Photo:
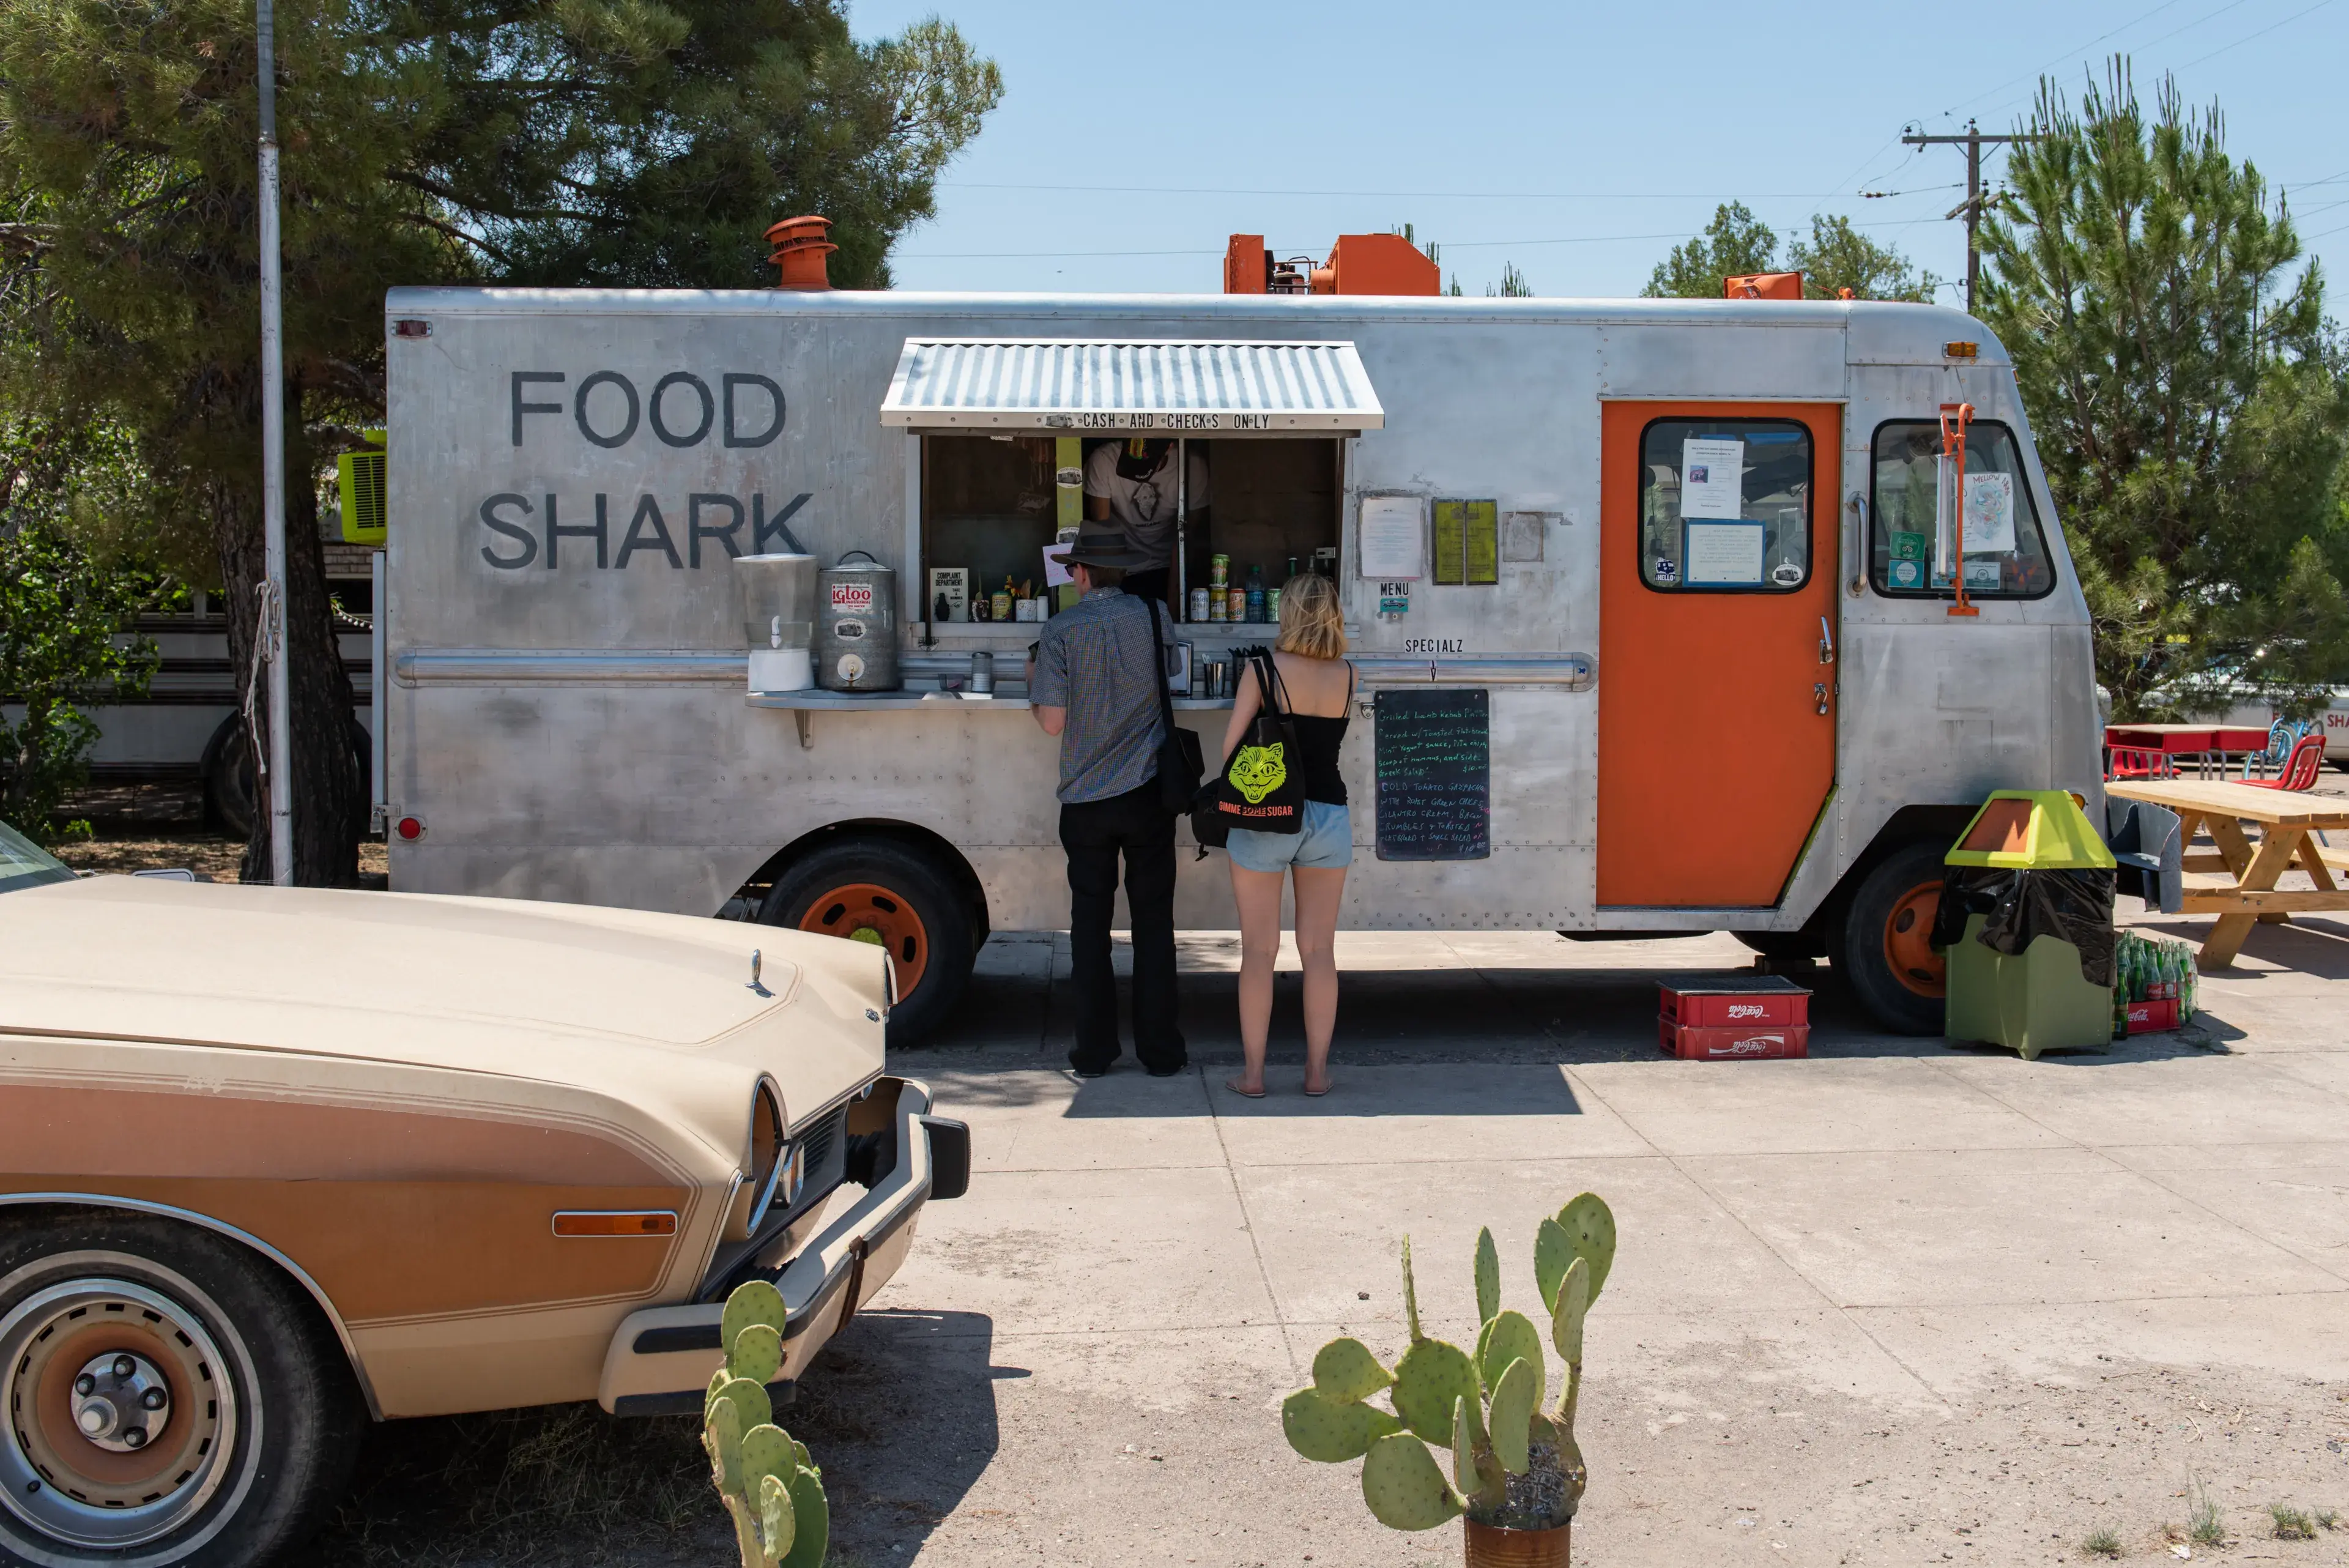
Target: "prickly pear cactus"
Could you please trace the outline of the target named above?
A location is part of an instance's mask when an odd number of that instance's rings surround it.
[[[743,1568],[822,1568],[828,1546],[828,1508],[818,1469],[810,1460],[806,1448],[772,1423],[771,1403],[765,1386],[781,1368],[784,1305],[778,1291],[761,1281],[738,1287],[725,1307],[719,1332],[727,1360],[713,1377],[706,1397],[704,1443],[712,1461],[712,1480],[732,1522]]]
[[[1580,1391],[1585,1317],[1613,1262],[1617,1233],[1610,1210],[1595,1194],[1583,1193],[1540,1224],[1536,1240],[1535,1273],[1553,1349],[1565,1361],[1565,1379],[1554,1409],[1542,1409],[1547,1379],[1542,1332],[1525,1314],[1503,1307],[1499,1253],[1488,1229],[1478,1236],[1473,1272],[1481,1325],[1474,1355],[1422,1332],[1409,1238],[1402,1242],[1403,1300],[1410,1343],[1392,1372],[1358,1339],[1334,1339],[1315,1356],[1312,1385],[1289,1396],[1281,1407],[1284,1434],[1300,1455],[1325,1463],[1363,1459],[1362,1493],[1374,1516],[1392,1529],[1417,1531],[1436,1527],[1464,1512],[1485,1522],[1543,1529],[1572,1515],[1585,1490],[1586,1469],[1572,1430]],[[1451,1449],[1449,1475],[1431,1448]],[[1520,1492],[1511,1479],[1532,1475],[1535,1482]],[[1392,1410],[1371,1402],[1383,1391]]]

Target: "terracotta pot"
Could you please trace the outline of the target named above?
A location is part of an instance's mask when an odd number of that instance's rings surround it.
[[[1532,1531],[1500,1528],[1464,1520],[1465,1568],[1569,1568],[1571,1522],[1553,1529]]]

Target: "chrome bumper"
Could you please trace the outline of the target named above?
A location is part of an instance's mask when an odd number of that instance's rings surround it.
[[[926,1084],[899,1078],[895,1111],[895,1164],[858,1202],[834,1218],[786,1263],[775,1278],[787,1310],[783,1366],[769,1390],[778,1405],[788,1401],[797,1377],[837,1330],[895,1274],[911,1244],[920,1208],[931,1196],[957,1196],[968,1179],[968,1136],[959,1124],[928,1116],[932,1099]],[[719,1331],[723,1303],[642,1309],[623,1320],[607,1350],[597,1397],[601,1407],[617,1416],[644,1416],[699,1412],[710,1376],[721,1363]]]

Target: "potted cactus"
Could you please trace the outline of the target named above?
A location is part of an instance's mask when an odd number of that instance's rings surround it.
[[[820,1474],[804,1447],[774,1424],[767,1384],[781,1367],[785,1306],[779,1291],[765,1282],[752,1281],[731,1293],[722,1314],[720,1335],[727,1357],[710,1382],[705,1406],[704,1446],[711,1458],[713,1480],[734,1527],[742,1568],[822,1568],[828,1547],[828,1506]]]
[[[1581,1386],[1585,1315],[1610,1271],[1617,1241],[1613,1216],[1602,1199],[1586,1191],[1540,1224],[1535,1243],[1535,1272],[1552,1348],[1565,1365],[1555,1406],[1542,1408],[1547,1382],[1541,1334],[1526,1315],[1501,1306],[1499,1261],[1489,1228],[1479,1232],[1474,1279],[1482,1324],[1474,1354],[1422,1334],[1407,1236],[1402,1251],[1404,1301],[1411,1343],[1392,1371],[1356,1338],[1333,1339],[1314,1358],[1312,1386],[1289,1396],[1282,1407],[1283,1430],[1292,1447],[1310,1460],[1337,1463],[1361,1458],[1363,1500],[1381,1523],[1404,1532],[1432,1529],[1464,1513],[1466,1568],[1567,1568],[1571,1521],[1586,1486],[1587,1469],[1573,1430]],[[1450,1449],[1450,1466],[1438,1461],[1430,1446]],[[1388,1406],[1370,1402],[1384,1391]]]

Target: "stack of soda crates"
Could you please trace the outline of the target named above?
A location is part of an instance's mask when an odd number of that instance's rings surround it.
[[[1696,976],[1660,984],[1660,1046],[1665,1053],[1685,1060],[1728,1060],[1806,1057],[1808,992],[1782,977],[1743,974]]]
[[[2116,936],[2114,1037],[2173,1029],[2192,1019],[2196,1011],[2199,979],[2193,950],[2183,942],[2147,937],[2125,930]]]

